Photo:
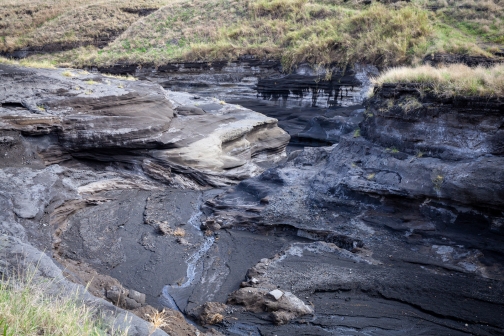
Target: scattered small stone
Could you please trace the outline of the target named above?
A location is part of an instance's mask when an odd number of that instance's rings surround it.
[[[142,307],[141,306],[141,304],[135,300],[132,299],[128,297],[126,297],[121,300],[121,306],[129,310],[131,310]]]
[[[172,231],[169,225],[165,222],[162,222],[158,224],[158,228],[159,232],[163,234],[163,235],[167,235],[171,233]]]
[[[182,245],[190,245],[190,243],[185,239],[180,237],[176,239],[177,243],[181,244]]]
[[[146,295],[137,291],[133,290],[129,290],[129,292],[128,297],[136,301],[141,304],[144,304],[146,299]]]
[[[280,290],[276,289],[271,291],[267,295],[277,301],[282,297],[284,293]]]

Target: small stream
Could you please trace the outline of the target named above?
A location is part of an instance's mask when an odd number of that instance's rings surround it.
[[[286,104],[282,101],[248,97],[244,99],[236,99],[236,95],[233,95],[222,98],[235,98],[226,101],[231,104],[237,104],[277,119],[280,127],[288,132],[291,136],[291,141],[286,150],[288,153],[294,150],[301,149],[305,146],[317,147],[320,146],[330,146],[335,142],[334,139],[328,139],[324,130],[315,125],[316,134],[303,133],[314,129],[313,120],[318,117],[331,118],[342,113],[339,111],[352,110],[360,107],[359,105],[354,107],[347,108],[334,106],[332,107],[306,106],[302,104],[295,106],[295,104]],[[211,237],[205,237],[197,251],[186,260],[187,266],[186,276],[183,283],[177,283],[164,286],[160,300],[161,303],[168,308],[182,312],[177,302],[184,300],[190,295],[188,288],[197,285],[203,266],[202,258],[213,245],[215,239],[212,235]],[[184,87],[184,91],[203,96],[211,96],[217,92],[218,84],[212,90],[206,91],[198,87],[192,87],[188,86]],[[200,218],[203,214],[199,211],[194,213],[188,221],[188,224],[195,228],[200,233]]]
[[[186,262],[187,266],[185,281],[180,284],[175,284],[167,285],[163,288],[160,300],[161,303],[168,308],[182,312],[178,306],[173,296],[178,291],[190,287],[196,279],[199,265],[202,269],[202,262],[200,263],[202,258],[212,246],[215,240],[214,235],[209,237],[205,237],[205,239],[196,252],[189,257]],[[203,212],[199,211],[194,213],[188,221],[188,224],[198,229],[199,231],[199,219]]]

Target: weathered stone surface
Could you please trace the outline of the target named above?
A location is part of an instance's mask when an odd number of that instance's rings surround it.
[[[369,77],[378,75],[377,67],[368,65],[342,69],[335,66],[328,71],[324,68],[315,68],[311,65],[306,63],[298,65],[286,72],[279,61],[258,59],[250,56],[244,56],[233,62],[225,61],[172,63],[156,67],[152,66],[129,64],[119,64],[109,67],[98,68],[102,73],[130,74],[148,79],[158,83],[169,90],[194,92],[202,96],[216,97],[226,101],[231,101],[260,98],[271,102],[277,107],[285,106],[306,108],[316,106],[324,108],[332,106],[348,106],[361,104],[372,84]]]
[[[129,297],[137,302],[141,304],[145,304],[145,300],[146,298],[145,294],[138,292],[134,290],[129,290],[129,292],[128,297]]]
[[[343,332],[347,327],[353,330],[403,330],[393,320],[401,313],[400,320],[416,330],[434,334],[454,330],[458,333],[492,334],[503,327],[501,321],[504,311],[494,295],[503,290],[503,260],[499,256],[504,254],[501,226],[504,184],[502,155],[492,150],[499,143],[496,135],[503,121],[499,101],[481,105],[478,101],[459,106],[441,99],[412,102],[407,97],[411,92],[399,91],[391,104],[380,92],[376,93],[359,125],[360,131],[341,135],[337,144],[322,148],[305,148],[291,153],[286,162],[238,185],[206,203],[209,221],[222,221],[225,228],[237,227],[268,233],[291,229],[300,237],[317,242],[293,244],[271,260],[263,260],[249,271],[235,302],[249,306],[252,311],[260,311],[258,290],[249,288],[267,287],[270,291],[278,286],[314,303],[314,313],[320,321],[311,327],[303,327],[306,332]],[[287,334],[294,330],[290,323],[274,331]],[[466,141],[454,141],[450,134],[465,134]],[[274,318],[279,324],[286,319],[283,313]],[[258,327],[261,333],[274,332],[268,327]],[[469,312],[474,310],[481,312],[477,317]],[[493,294],[483,294],[490,286]],[[334,316],[346,317],[339,323]],[[421,156],[416,149],[424,145]],[[467,321],[459,325],[453,319]],[[470,140],[481,139],[471,146]]]
[[[129,82],[73,70],[28,70],[1,65],[0,70],[0,182],[0,229],[3,234],[16,237],[53,253],[53,257],[64,265],[66,276],[74,282],[87,285],[94,295],[108,299],[119,306],[132,310],[138,309],[147,302],[158,305],[157,298],[163,286],[180,280],[187,254],[199,248],[203,236],[196,225],[189,225],[182,230],[181,224],[190,223],[198,209],[200,192],[170,190],[165,194],[158,193],[169,185],[176,188],[199,189],[203,187],[232,184],[264,170],[263,166],[283,159],[289,136],[276,125],[276,120],[237,106],[206,99],[192,100],[195,96],[165,91],[159,86],[144,82]],[[129,332],[133,335],[149,334],[149,325],[134,318]],[[169,236],[160,236],[157,231],[160,224],[173,223],[174,227],[163,227]],[[170,331],[177,332],[183,329],[183,316],[179,312],[175,321],[182,325]],[[187,327],[187,335],[198,335],[197,328]],[[167,212],[166,202],[173,202],[173,209]],[[204,110],[195,104],[204,104]],[[123,328],[129,325],[121,320]]]
[[[72,78],[36,70],[8,70],[3,78],[16,78],[17,89],[25,85],[30,92],[24,101],[7,100],[1,104],[2,123],[0,153],[9,159],[0,161],[0,230],[48,251],[66,268],[65,276],[82,285],[96,278],[89,286],[91,293],[104,298],[113,285],[124,295],[123,305],[132,308],[144,303],[128,295],[134,291],[145,294],[145,302],[158,308],[169,307],[170,334],[198,334],[196,328],[184,322],[183,312],[191,314],[199,307],[207,307],[209,321],[223,321],[207,327],[229,334],[377,334],[404,333],[438,335],[499,334],[504,326],[502,238],[504,223],[502,211],[501,137],[498,101],[465,103],[415,96],[414,90],[393,88],[375,94],[373,106],[326,110],[317,117],[304,110],[292,124],[298,143],[333,146],[293,151],[284,162],[251,179],[282,156],[285,133],[278,130],[274,120],[225,102],[166,91],[143,81],[131,83],[76,72]],[[103,109],[109,109],[111,125],[122,117],[119,97],[130,99],[139,111],[166,98],[169,103],[154,128],[147,125],[159,117],[152,114],[137,124],[141,132],[124,132],[115,140],[107,134],[107,122],[95,134],[104,147],[92,142],[92,128],[67,128],[88,140],[64,142],[62,120],[73,112],[78,120],[86,112],[72,102],[72,98],[90,99]],[[168,116],[180,106],[204,110],[204,114]],[[47,78],[47,92],[29,82],[32,75]],[[230,189],[201,191],[201,186],[225,185],[246,179]],[[84,90],[54,91],[51,85],[81,85]],[[160,235],[159,224],[168,223],[168,235]],[[213,311],[229,298],[231,303],[222,311]],[[268,293],[277,291],[284,293],[278,300]],[[149,309],[142,307],[134,309],[140,315]],[[445,111],[437,115],[428,106]],[[19,116],[28,116],[32,119],[13,120]],[[85,84],[90,77],[97,83]],[[128,98],[128,91],[139,95]],[[94,109],[88,115],[100,115]]]
[[[180,106],[175,109],[175,111],[180,115],[186,116],[193,115],[204,115],[205,113],[205,111],[200,108],[196,107],[186,106]]]
[[[188,313],[192,316],[197,320],[200,325],[211,325],[219,323],[223,321],[226,314],[226,310],[227,306],[225,304],[218,302],[207,302],[193,309]]]
[[[295,318],[305,315],[313,313],[313,308],[307,305],[300,299],[290,292],[286,292],[278,299],[275,298],[268,295],[268,289],[259,287],[244,287],[230,294],[228,301],[229,304],[242,305],[248,310],[256,313],[265,312],[269,312],[273,321],[277,324],[284,324]]]
[[[192,180],[193,186],[218,186],[231,184],[262,171],[261,165],[265,162],[276,162],[282,158],[289,136],[276,125],[276,120],[236,105],[220,105],[216,100],[200,99],[196,102],[191,95],[164,91],[160,86],[138,81],[129,82],[97,75],[59,70],[27,70],[1,65],[0,126],[2,130],[19,131],[27,135],[47,135],[45,144],[39,144],[38,153],[49,163],[56,161],[58,156],[67,159],[74,157],[110,162],[118,161],[133,165],[141,165],[147,174],[166,183],[187,186]],[[206,105],[205,112],[195,104]],[[175,117],[173,107],[179,111],[179,116]],[[183,175],[177,179],[174,174]]]

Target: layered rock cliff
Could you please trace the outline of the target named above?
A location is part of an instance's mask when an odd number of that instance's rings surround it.
[[[16,256],[36,265],[38,254],[43,260],[43,267],[37,276],[56,279],[65,288],[85,290],[80,286],[72,285],[67,279],[87,287],[90,292],[123,308],[135,309],[135,314],[147,318],[144,313],[153,314],[147,303],[160,307],[156,298],[165,284],[175,281],[183,267],[187,246],[198,245],[203,235],[196,227],[181,228],[197,210],[201,190],[217,186],[225,186],[259,173],[284,157],[289,135],[276,125],[276,120],[236,105],[183,93],[165,91],[155,83],[131,81],[73,70],[39,70],[0,66],[0,229],[2,236],[3,273],[7,276],[11,270],[22,266]],[[129,330],[129,335],[161,335],[165,333],[133,315],[87,293],[81,297],[107,316],[107,322]],[[195,327],[187,323],[179,311],[164,314],[172,323],[163,329],[174,335],[194,335],[200,333]],[[157,201],[163,198],[171,199],[173,208],[166,203],[159,209]],[[120,274],[127,271],[136,281],[130,282]],[[170,274],[167,278],[159,274],[159,266]],[[144,267],[143,276],[134,275]],[[160,256],[172,256],[164,262]],[[120,279],[124,286],[109,275]],[[35,248],[46,251],[48,257]],[[155,254],[155,243],[160,247]]]
[[[179,329],[168,331],[173,334],[194,335],[200,331],[183,321],[179,311],[212,329],[231,335],[242,334],[402,334],[499,335],[504,327],[504,286],[502,132],[504,123],[503,104],[499,99],[447,98],[426,94],[415,85],[384,85],[362,106],[317,110],[321,115],[305,114],[295,135],[296,143],[327,145],[284,153],[289,137],[272,118],[219,100],[170,91],[148,81],[133,82],[77,71],[1,68],[0,153],[0,229],[10,243],[1,248],[7,253],[27,242],[54,257],[47,263],[65,268],[63,274],[74,282],[89,285],[89,292],[142,314],[148,305],[169,307]],[[143,322],[136,320],[138,335],[146,334]],[[135,300],[138,291],[145,294],[145,304]]]
[[[2,129],[16,131],[28,136],[41,136],[45,141],[39,141],[37,152],[44,158],[45,163],[58,163],[74,157],[86,158],[106,162],[119,162],[140,167],[145,173],[157,179],[170,183],[174,177],[172,173],[180,173],[182,179],[197,186],[222,186],[255,174],[261,170],[260,164],[279,160],[289,139],[288,135],[276,125],[276,120],[235,105],[227,105],[223,102],[196,98],[188,94],[177,94],[165,91],[157,85],[133,81],[129,82],[97,75],[59,70],[24,70],[2,66],[1,125]]]
[[[350,132],[340,135],[338,144],[323,148],[309,148],[291,153],[287,162],[239,185],[205,203],[212,215],[206,222],[210,228],[215,222],[224,228],[238,227],[255,231],[274,232],[293,230],[297,236],[316,242],[294,244],[275,257],[264,262],[249,271],[246,286],[263,288],[275,284],[314,302],[316,318],[308,325],[297,327],[304,332],[356,332],[393,330],[432,334],[500,334],[504,313],[502,297],[504,275],[502,271],[504,183],[501,133],[504,124],[503,103],[499,99],[455,98],[448,99],[424,94],[413,85],[387,85],[376,91],[366,103],[363,120]],[[396,308],[401,310],[402,327],[393,322],[398,317]]]

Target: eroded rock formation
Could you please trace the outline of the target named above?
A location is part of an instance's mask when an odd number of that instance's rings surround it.
[[[0,98],[2,105],[0,124],[3,130],[17,131],[30,136],[44,136],[44,141],[38,141],[38,152],[47,163],[57,163],[72,157],[78,157],[107,162],[120,162],[141,167],[151,177],[175,184],[172,173],[181,173],[185,180],[201,186],[222,186],[253,175],[261,171],[260,164],[279,160],[289,139],[288,135],[276,125],[276,120],[240,107],[213,100],[195,99],[191,95],[170,93],[157,86],[142,82],[125,82],[112,78],[59,70],[23,70],[3,66],[0,73],[3,88]],[[198,108],[205,114],[175,113],[183,107],[187,110]]]
[[[316,319],[296,330],[325,333],[351,331],[413,330],[430,334],[449,333],[497,334],[502,330],[503,304],[502,299],[503,283],[502,260],[504,184],[501,130],[504,123],[503,104],[499,99],[487,100],[465,98],[449,99],[420,94],[414,87],[389,85],[378,91],[367,101],[363,119],[352,132],[341,135],[337,144],[323,148],[309,148],[291,153],[286,162],[238,185],[208,201],[206,205],[212,214],[206,222],[218,222],[223,229],[238,227],[260,232],[280,232],[288,228],[309,241],[293,244],[261,268],[259,276],[255,267],[246,279],[251,284],[265,281],[313,302]],[[283,326],[284,333],[292,332],[294,326]],[[397,318],[411,327],[400,326],[394,322]],[[380,318],[378,322],[361,316]]]
[[[259,173],[266,167],[283,158],[289,135],[276,126],[276,120],[244,108],[211,99],[202,99],[189,94],[168,92],[153,83],[128,81],[75,70],[39,70],[0,66],[0,229],[5,243],[2,247],[5,274],[16,265],[16,259],[9,254],[18,253],[36,264],[33,256],[35,252],[45,259],[41,276],[51,277],[70,289],[80,288],[67,280],[86,286],[94,296],[108,300],[118,307],[87,294],[82,297],[97,306],[99,311],[110,315],[107,321],[128,327],[131,335],[161,335],[165,333],[122,309],[126,308],[145,318],[144,310],[155,311],[146,301],[159,307],[156,298],[163,286],[176,279],[158,277],[158,281],[149,281],[158,270],[161,255],[172,255],[165,270],[174,277],[178,274],[170,265],[177,264],[181,271],[188,248],[199,242],[202,233],[195,227],[183,228],[199,205],[200,189],[227,185]],[[194,335],[201,332],[188,324],[180,313],[166,311],[164,317],[177,325],[163,328],[170,333]],[[164,200],[170,200],[179,211],[166,211]],[[122,276],[122,271],[131,272],[132,283]],[[130,244],[137,244],[145,253],[130,249]],[[52,259],[35,249],[46,250]],[[135,275],[143,267],[143,276]]]
[[[55,261],[64,270],[63,275],[77,284],[88,284],[92,294],[112,301],[144,318],[165,305],[165,317],[172,323],[163,329],[171,334],[194,335],[201,331],[256,335],[333,334],[402,334],[499,335],[504,327],[503,215],[502,130],[504,122],[502,101],[495,99],[444,98],[422,94],[414,85],[389,85],[376,92],[366,105],[305,113],[290,128],[297,144],[327,145],[284,153],[289,136],[276,126],[276,120],[235,105],[162,89],[157,85],[144,81],[130,82],[77,71],[20,69],[1,66],[0,117],[0,229],[5,239],[16,243],[1,251],[29,243],[52,256],[48,261],[56,271]],[[202,325],[200,330],[184,321],[182,312]],[[125,313],[115,306],[116,315]]]

